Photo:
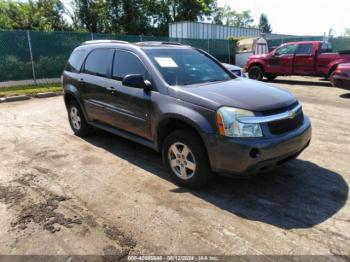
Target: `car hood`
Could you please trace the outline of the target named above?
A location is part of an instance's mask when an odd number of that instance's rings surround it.
[[[210,109],[215,110],[222,106],[228,106],[246,109],[252,111],[263,111],[281,108],[282,107],[288,106],[296,101],[296,97],[287,91],[279,88],[273,87],[264,83],[252,80],[240,78],[238,78],[224,82],[208,83],[207,84],[178,87],[174,90],[176,98],[184,101],[202,106]]]
[[[249,56],[249,59],[260,59],[265,58],[269,55],[267,54],[262,54],[258,55],[253,55]]]

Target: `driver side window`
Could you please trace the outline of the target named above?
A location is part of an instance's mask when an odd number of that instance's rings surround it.
[[[129,74],[138,74],[142,75],[145,79],[149,79],[148,78],[147,72],[144,66],[137,56],[132,53],[128,51],[117,50],[116,49],[113,63],[112,78],[117,80],[122,81],[123,77]]]
[[[286,45],[281,47],[277,49],[276,48],[275,55],[278,56],[287,55],[291,55],[295,53],[296,47],[296,45],[294,44],[289,44],[291,45]]]

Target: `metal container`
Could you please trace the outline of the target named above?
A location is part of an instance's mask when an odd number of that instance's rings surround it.
[[[169,38],[179,38],[202,39],[220,39],[225,40],[231,37],[256,37],[260,36],[260,30],[253,28],[246,28],[227,26],[212,24],[208,23],[194,22],[183,22],[169,23]]]

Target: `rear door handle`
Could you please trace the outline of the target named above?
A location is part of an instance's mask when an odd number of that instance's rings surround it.
[[[107,87],[106,90],[112,92],[116,92],[117,90],[115,87],[111,86],[112,87]]]

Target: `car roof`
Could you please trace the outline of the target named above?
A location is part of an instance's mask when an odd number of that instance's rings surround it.
[[[145,47],[150,48],[155,47],[160,48],[158,47],[186,48],[192,48],[191,46],[180,44],[182,43],[167,41],[147,41],[132,43],[126,41],[114,40],[92,40],[90,41],[86,41],[81,44],[80,47],[91,47],[89,48],[98,47],[105,47],[118,46],[118,47],[122,46],[127,47],[125,46],[132,47],[137,47],[141,48]]]

